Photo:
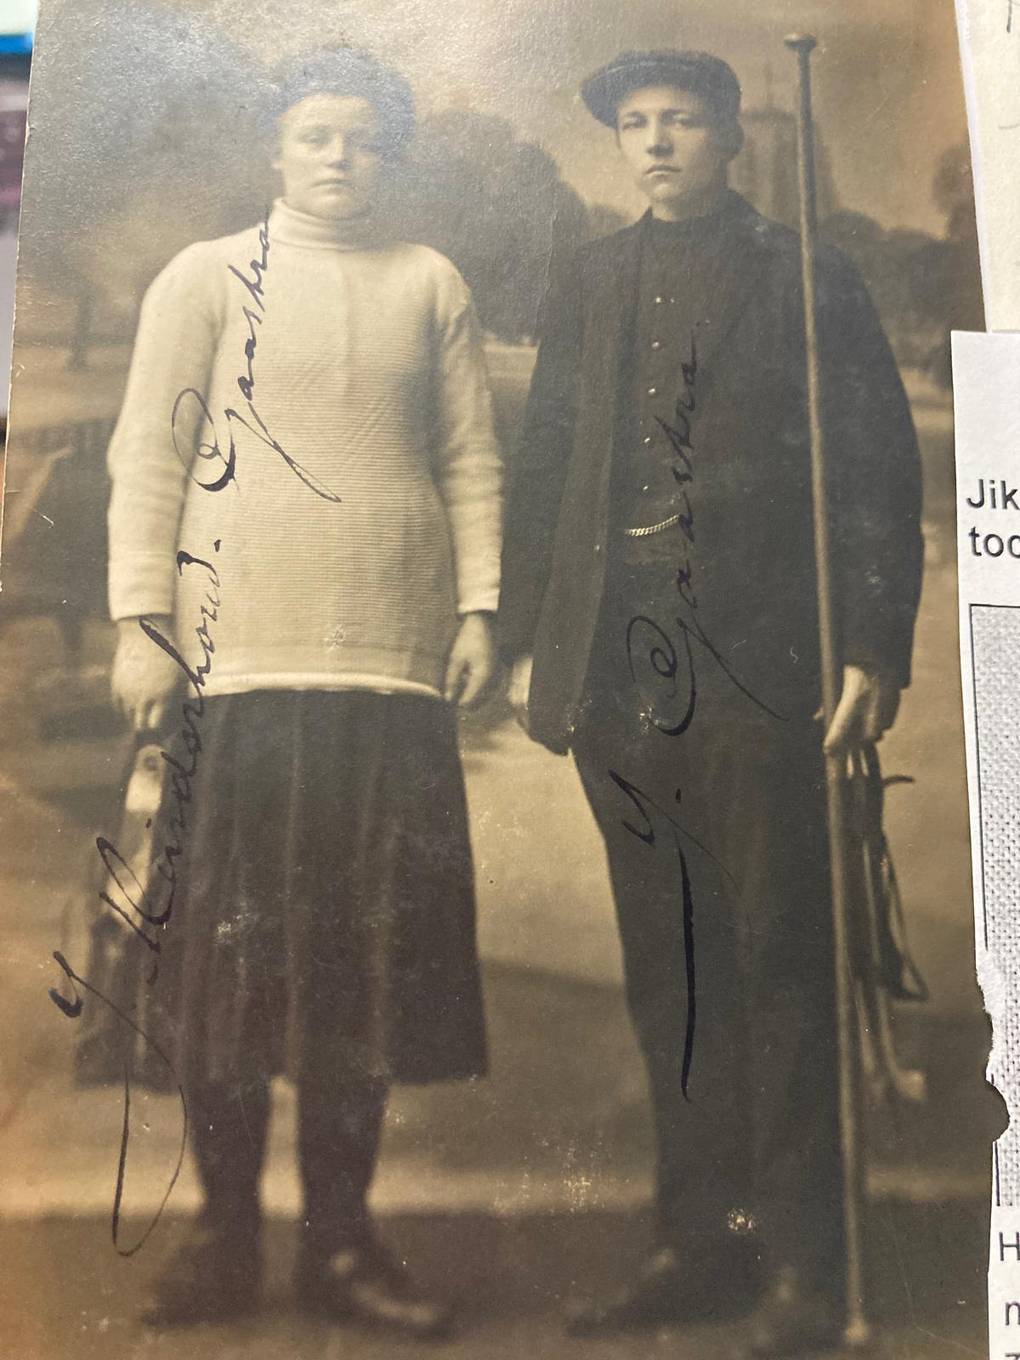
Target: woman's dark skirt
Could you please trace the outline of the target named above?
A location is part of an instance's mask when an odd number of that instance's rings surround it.
[[[136,995],[131,1011],[148,1041],[135,1049],[134,1079],[156,1087],[241,1081],[285,1073],[297,1080],[331,1080],[347,1071],[391,1081],[420,1082],[476,1076],[486,1071],[486,1048],[476,941],[473,875],[454,709],[426,696],[365,692],[260,691],[208,699],[197,727],[202,742],[193,779],[168,779],[153,832],[157,869],[165,847],[181,845],[180,856],[162,857],[177,872],[171,915],[165,926],[147,932],[159,939],[158,975],[149,982],[153,959],[148,948],[133,948]],[[166,748],[188,770],[193,762],[178,739]],[[152,903],[166,902],[165,877],[156,872]]]

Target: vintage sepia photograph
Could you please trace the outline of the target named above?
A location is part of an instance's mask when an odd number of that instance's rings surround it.
[[[950,331],[984,328],[972,176],[952,0],[688,0],[440,0],[42,0],[32,59],[0,561],[1,1034],[0,1350],[18,1360],[261,1357],[758,1357],[871,1355],[906,1360],[986,1355],[989,1214],[1006,1108],[984,1075],[992,1035],[977,984],[957,618]]]

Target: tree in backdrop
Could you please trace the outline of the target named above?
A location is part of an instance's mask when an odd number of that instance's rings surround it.
[[[83,365],[94,340],[129,341],[140,299],[152,277],[188,243],[243,228],[256,220],[273,188],[268,76],[196,15],[182,16],[127,0],[110,0],[96,17],[95,6],[84,6],[76,30],[71,15],[48,51],[51,76],[48,89],[62,97],[60,110],[40,109],[25,214],[23,265],[30,296],[22,314],[39,338],[69,347],[72,364]],[[551,264],[587,236],[586,211],[580,199],[562,180],[553,159],[536,145],[520,141],[507,120],[465,109],[451,109],[423,121],[409,160],[394,184],[391,200],[401,235],[433,245],[454,260],[473,290],[483,325],[506,342],[530,338]],[[152,52],[165,52],[166,63],[152,61]]]
[[[534,337],[539,307],[551,271],[561,257],[588,237],[587,211],[578,195],[562,180],[554,159],[537,145],[519,140],[511,124],[503,118],[467,109],[450,109],[423,121],[396,199],[396,209],[404,236],[433,246],[455,262],[472,291],[483,326],[505,342],[527,341]]]
[[[976,209],[969,149],[961,144],[946,151],[940,159],[933,187],[934,199],[946,217],[945,241],[946,245],[942,276],[935,285],[943,290],[947,308],[947,322],[939,354],[935,356],[936,374],[947,388],[951,383],[950,329],[981,331],[985,325],[979,258]]]
[[[189,242],[239,228],[253,219],[264,197],[270,169],[258,122],[265,101],[262,80],[228,37],[193,14],[182,16],[158,6],[139,6],[131,0],[109,0],[101,6],[62,7],[60,34],[43,32],[49,75],[43,102],[35,106],[28,153],[30,173],[23,205],[22,266],[29,297],[22,314],[38,339],[69,346],[73,363],[84,364],[91,339],[129,340],[140,295],[162,265]]]
[[[952,329],[981,329],[983,325],[976,224],[969,158],[965,147],[950,148],[940,159],[933,185],[933,198],[947,220],[942,237],[907,229],[886,230],[865,214],[843,211],[830,215],[822,226],[823,237],[849,255],[861,270],[900,365],[924,370],[944,387],[950,384],[949,334]]]

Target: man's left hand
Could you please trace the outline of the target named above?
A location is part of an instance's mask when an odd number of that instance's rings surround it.
[[[845,752],[857,743],[878,741],[895,720],[900,700],[900,688],[889,676],[871,672],[857,666],[848,665],[844,667],[842,693],[824,742],[825,755],[833,755]]]
[[[444,690],[446,699],[468,708],[479,700],[491,682],[496,668],[496,650],[489,616],[482,613],[471,613],[464,616],[452,647],[447,667]]]

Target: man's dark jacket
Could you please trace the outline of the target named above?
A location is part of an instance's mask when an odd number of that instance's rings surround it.
[[[699,291],[708,299],[698,334],[690,456],[695,478],[686,487],[693,516],[692,581],[697,617],[677,598],[677,615],[702,634],[754,698],[786,719],[810,717],[819,703],[819,657],[799,239],[794,232],[761,216],[733,194],[725,213],[727,250]],[[642,239],[647,219],[582,248],[552,282],[544,311],[541,342],[510,486],[500,628],[505,656],[535,655],[529,720],[533,736],[554,751],[567,751],[584,691],[606,580],[606,562],[624,530],[610,493],[613,458],[626,458],[623,417],[631,368]],[[921,581],[920,468],[913,422],[893,357],[858,272],[842,254],[824,247],[818,254],[816,284],[837,608],[842,661],[889,673],[902,687],[909,683],[912,634]],[[694,640],[696,665],[715,668],[706,644]],[[748,702],[734,685],[735,715]]]

